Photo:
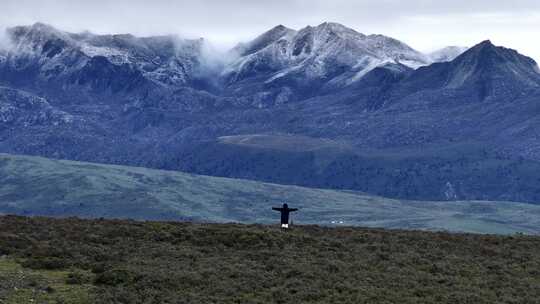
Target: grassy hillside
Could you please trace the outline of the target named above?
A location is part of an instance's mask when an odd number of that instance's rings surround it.
[[[528,303],[540,303],[540,238],[525,236],[496,236],[438,233],[413,231],[393,231],[353,228],[327,228],[312,226],[298,226],[289,231],[282,231],[274,226],[223,224],[203,224],[93,220],[30,218],[8,216],[0,218],[0,303],[405,303]]]
[[[269,208],[284,202],[301,209],[293,218],[294,223],[331,225],[333,224],[395,228],[445,230],[490,233],[510,233],[520,232],[534,234],[540,233],[540,206],[509,202],[481,202],[477,201],[439,202],[406,201],[389,199],[353,192],[325,190],[271,184],[241,180],[192,175],[178,172],[153,170],[142,168],[105,165],[0,154],[0,213],[25,215],[66,216],[145,219],[150,220],[183,220],[254,223],[274,223],[279,216]]]

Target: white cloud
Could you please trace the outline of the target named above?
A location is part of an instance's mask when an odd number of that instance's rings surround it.
[[[11,42],[7,34],[5,27],[0,26],[0,50],[4,50],[10,47],[11,46]]]

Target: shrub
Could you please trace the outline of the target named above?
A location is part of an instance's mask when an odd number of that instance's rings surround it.
[[[27,268],[39,270],[40,269],[49,270],[53,270],[64,269],[70,266],[68,262],[64,259],[52,257],[33,257],[35,258],[30,258],[22,262],[22,266]]]
[[[67,278],[66,281],[67,284],[76,285],[86,284],[91,282],[91,277],[83,272],[79,271],[74,271],[69,273]]]
[[[116,286],[126,284],[132,281],[133,277],[131,273],[126,270],[122,269],[113,269],[104,272],[96,276],[95,284],[99,285]]]

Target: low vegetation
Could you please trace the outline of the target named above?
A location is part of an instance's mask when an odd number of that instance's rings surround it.
[[[498,201],[453,201],[449,202],[396,200],[357,192],[316,189],[235,179],[221,178],[142,168],[48,159],[37,157],[0,154],[0,213],[28,216],[99,218],[124,218],[159,221],[187,221],[208,222],[273,223],[276,215],[270,208],[286,203],[302,210],[293,216],[296,223],[321,225],[331,225],[335,222],[339,225],[404,229],[443,230],[458,232],[513,234],[519,232],[529,234],[540,234],[540,205]]]
[[[273,226],[225,224],[199,224],[187,223],[33,218],[5,216],[0,219],[0,303],[500,303],[540,303],[540,238],[522,235],[504,236],[460,234],[354,228],[327,228],[316,226],[298,226],[287,232]]]

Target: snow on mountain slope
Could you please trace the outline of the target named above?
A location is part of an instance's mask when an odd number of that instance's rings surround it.
[[[204,42],[203,40],[183,40],[176,36],[163,36],[139,38],[131,35],[88,35],[77,37],[82,47],[82,51],[87,55],[91,57],[98,56],[104,56],[112,62],[116,64],[132,64],[136,66],[138,70],[142,71],[144,76],[159,83],[167,85],[182,85],[189,81],[198,65]]]
[[[286,27],[282,25],[278,25],[272,29],[262,34],[252,41],[245,43],[241,43],[232,50],[242,56],[252,54],[265,48],[269,45],[285,37],[295,35],[296,31],[292,29]]]
[[[354,30],[337,23],[324,23],[315,27],[308,26],[298,31],[279,26],[263,34],[251,42],[238,46],[235,51],[241,56],[224,71],[232,83],[264,74],[268,83],[290,76],[296,76],[308,79],[322,79],[331,80],[345,73],[349,74],[348,79],[341,79],[345,83],[359,79],[368,72],[376,67],[390,63],[400,63],[415,68],[429,64],[431,59],[396,39],[380,35],[365,35]]]
[[[298,31],[279,25],[249,42],[238,45],[227,54],[233,59],[223,66],[212,67],[212,76],[205,72],[207,45],[203,39],[187,40],[174,36],[136,37],[130,34],[118,35],[97,35],[87,32],[74,34],[61,31],[43,23],[37,23],[31,26],[20,26],[8,29],[15,46],[11,50],[0,54],[0,65],[8,65],[11,71],[20,71],[20,79],[28,78],[23,71],[38,70],[39,79],[30,80],[49,82],[50,79],[63,78],[63,83],[90,86],[98,85],[99,90],[104,90],[108,83],[113,83],[114,90],[123,90],[140,87],[143,81],[174,90],[200,80],[201,75],[217,83],[223,80],[230,85],[252,80],[251,84],[259,86],[279,86],[287,89],[303,87],[310,91],[313,87],[340,88],[354,83],[376,68],[390,64],[401,64],[415,69],[435,61],[443,61],[459,53],[455,47],[439,52],[436,58],[425,55],[395,39],[381,35],[366,35],[336,23],[324,23],[314,27],[308,26]]]
[[[27,127],[35,125],[49,125],[56,126],[62,124],[70,124],[79,118],[53,107],[43,98],[38,97],[23,91],[2,87],[0,87],[0,129],[7,127]]]
[[[174,36],[165,36],[141,38],[130,35],[95,35],[87,32],[79,34],[63,32],[43,23],[37,23],[31,26],[19,26],[7,30],[15,46],[8,51],[7,58],[13,69],[18,70],[24,69],[32,65],[37,65],[43,78],[66,76],[84,68],[92,59],[105,58],[108,63],[115,66],[124,66],[139,73],[147,79],[157,84],[165,86],[175,86],[184,85],[190,81],[200,61],[204,40],[187,40]]]
[[[449,46],[435,51],[428,54],[428,57],[434,62],[448,62],[453,60],[463,53],[469,49],[468,47],[454,46]]]

